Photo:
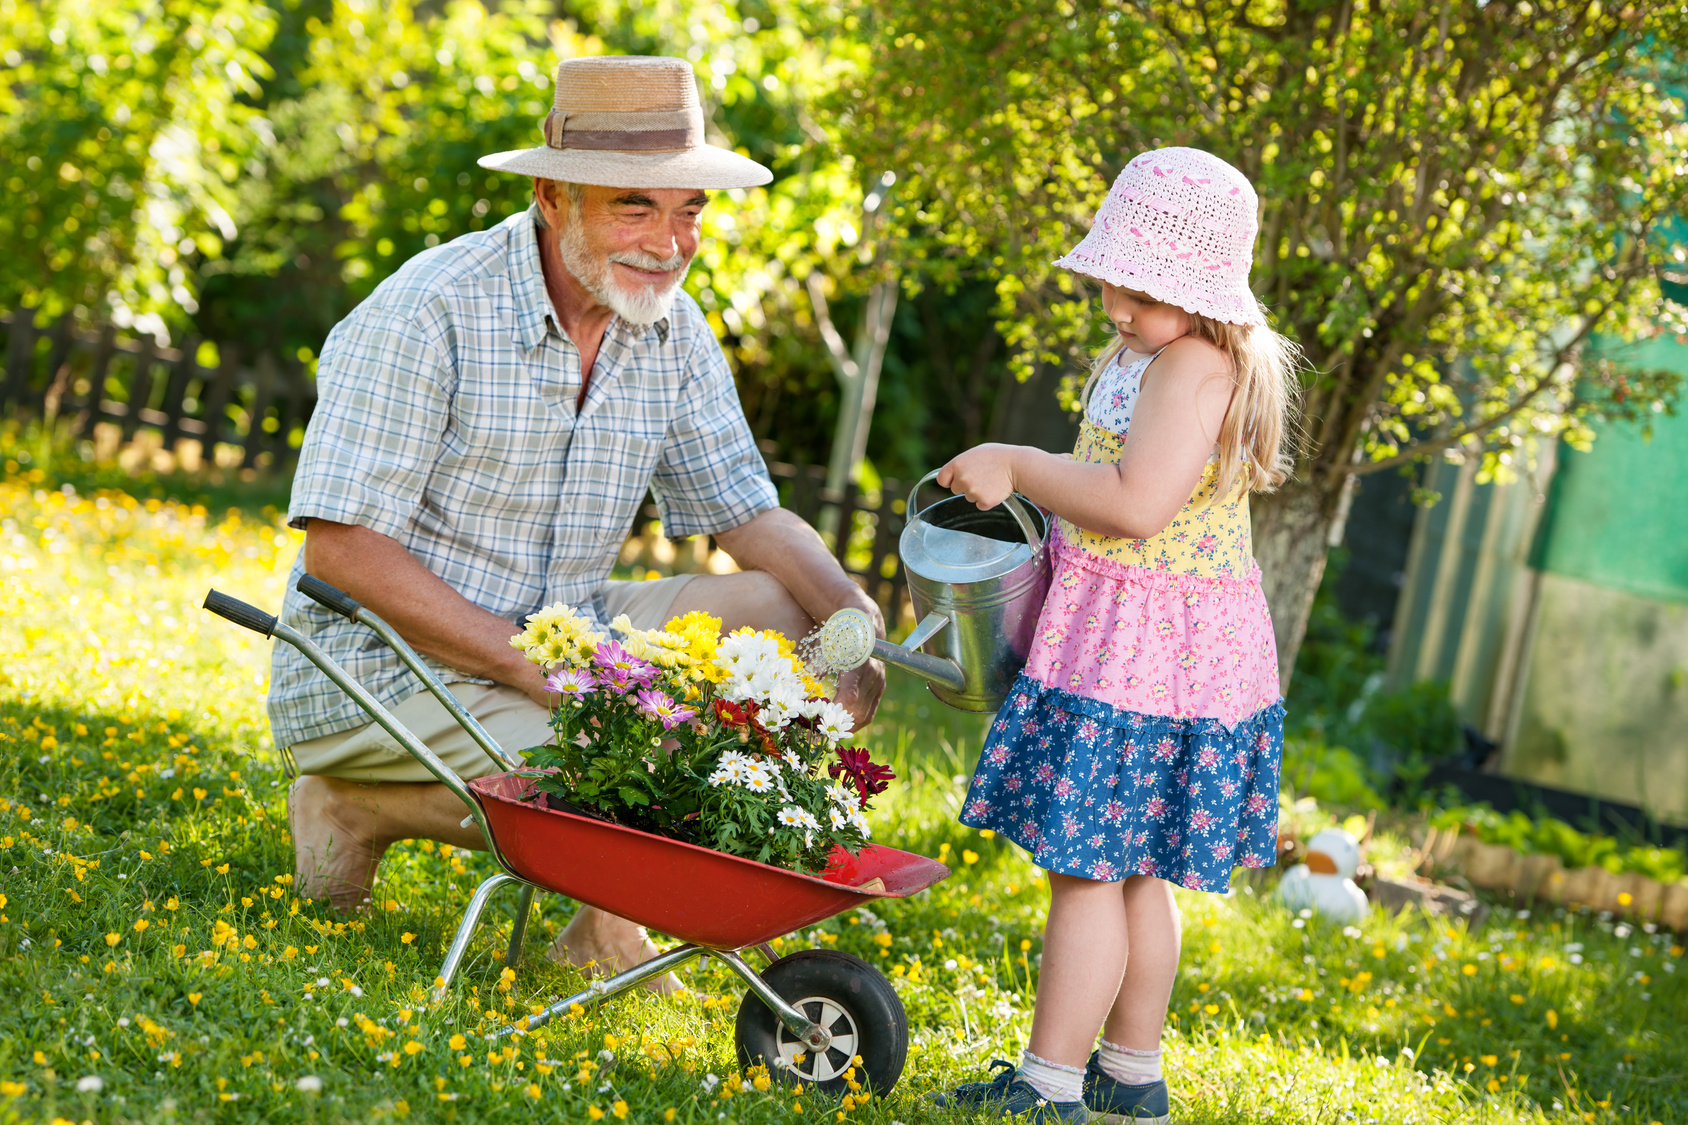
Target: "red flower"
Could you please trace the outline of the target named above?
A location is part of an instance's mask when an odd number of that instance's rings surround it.
[[[717,698],[712,704],[715,715],[722,724],[730,728],[741,728],[753,725],[758,705],[752,700],[746,700],[742,704]]]
[[[872,797],[884,791],[888,786],[888,782],[896,777],[890,767],[871,762],[867,751],[848,747],[839,747],[837,751],[840,761],[827,767],[832,778],[847,777],[857,790],[861,806],[865,808]]]

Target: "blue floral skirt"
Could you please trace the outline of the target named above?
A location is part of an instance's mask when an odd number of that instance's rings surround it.
[[[962,823],[997,832],[1031,852],[1036,865],[1052,872],[1112,882],[1137,874],[1155,876],[1194,890],[1225,892],[1234,867],[1270,867],[1276,860],[1279,777],[1285,712],[1277,702],[1229,728],[1216,719],[1174,719],[1118,710],[1103,702],[1043,685],[1022,673],[992,725],[963,807]]]

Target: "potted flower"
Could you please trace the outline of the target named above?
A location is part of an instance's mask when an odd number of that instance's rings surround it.
[[[611,623],[614,639],[569,605],[555,605],[529,617],[512,644],[548,673],[546,685],[558,697],[552,715],[553,742],[525,751],[540,798],[614,822],[791,870],[821,872],[836,846],[858,853],[870,839],[863,812],[894,774],[845,742],[852,730],[851,715],[806,673],[788,640],[776,632],[741,629],[722,637],[719,619],[697,612],[673,619],[661,630],[636,630],[624,615]]]

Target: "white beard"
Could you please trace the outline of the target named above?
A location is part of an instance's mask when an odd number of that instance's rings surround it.
[[[631,325],[644,328],[667,316],[689,270],[690,258],[678,254],[668,259],[660,259],[645,253],[633,251],[597,257],[587,244],[581,224],[571,222],[559,233],[559,251],[563,265],[592,297]],[[653,285],[639,285],[630,291],[617,284],[612,267],[617,263],[651,271],[679,271],[667,285],[659,289]]]

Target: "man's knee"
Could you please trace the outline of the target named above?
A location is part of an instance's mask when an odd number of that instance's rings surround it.
[[[672,613],[676,616],[693,611],[703,611],[721,619],[724,633],[743,627],[777,630],[794,639],[805,635],[815,624],[796,599],[778,578],[764,571],[746,571],[724,575],[699,575],[684,587],[676,598]]]

